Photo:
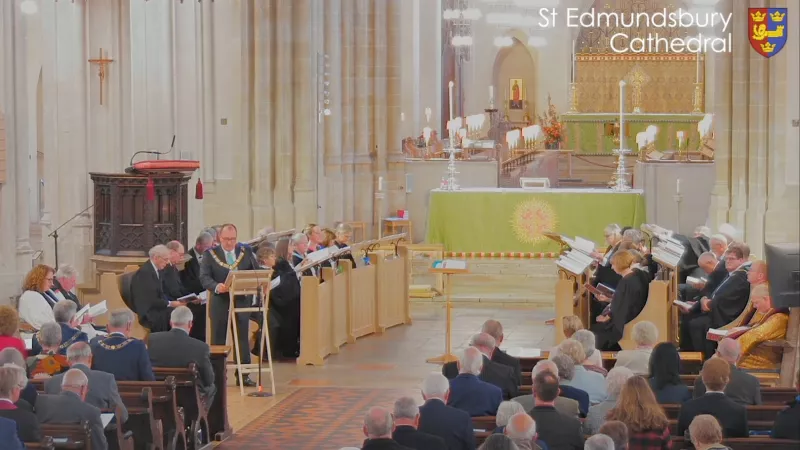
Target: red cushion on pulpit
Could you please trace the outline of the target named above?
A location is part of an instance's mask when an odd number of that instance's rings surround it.
[[[164,173],[177,172],[190,173],[200,168],[200,164],[199,161],[186,160],[151,160],[134,163],[133,168],[140,173]]]

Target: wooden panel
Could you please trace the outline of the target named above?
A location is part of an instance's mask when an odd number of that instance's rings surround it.
[[[332,343],[334,352],[338,352],[338,347],[344,344],[348,341],[348,300],[350,288],[350,277],[351,271],[343,271],[334,276],[332,280],[333,284],[332,299]],[[323,277],[328,272],[332,274],[333,270],[326,267],[323,271]]]
[[[376,296],[376,268],[373,264],[369,266],[356,268],[352,272],[351,280],[350,303],[350,336],[351,342],[358,338],[376,332],[376,314],[375,310]]]
[[[404,273],[406,266],[405,259],[392,256],[385,260],[381,255],[371,254],[370,259],[375,261],[378,269],[378,300],[377,304],[378,312],[378,329],[382,332],[386,329],[406,322],[406,305],[408,301],[407,291],[408,287],[407,278],[399,275]]]
[[[6,147],[6,140],[5,123],[4,116],[0,111],[0,184],[6,183],[6,166],[7,162]]]

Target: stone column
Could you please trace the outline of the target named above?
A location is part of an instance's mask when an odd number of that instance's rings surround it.
[[[351,0],[344,0],[341,5],[341,39],[342,43],[341,50],[341,77],[342,133],[343,213],[341,220],[347,221],[356,219],[355,196],[354,184],[355,178],[354,164],[355,158],[355,140],[356,128],[355,112],[356,106],[355,97],[356,75],[356,52],[354,19],[355,21],[355,2]]]
[[[275,148],[273,144],[276,135],[272,125],[275,103],[273,96],[273,60],[275,56],[272,44],[276,29],[275,17],[276,9],[274,2],[258,2],[254,10],[254,93],[253,97],[254,107],[254,142],[251,167],[253,214],[253,226],[257,232],[260,226],[275,226],[275,208],[273,194]]]
[[[295,2],[276,2],[276,14],[275,18],[277,31],[275,38],[275,46],[276,50],[275,65],[276,82],[274,86],[275,107],[272,112],[274,116],[275,130],[274,150],[276,154],[275,162],[276,168],[275,198],[276,218],[276,229],[287,229],[295,226],[295,210],[292,197],[293,169],[293,152],[295,143],[292,139],[292,133],[294,112],[293,107],[293,86],[295,82],[292,72],[293,44],[292,10]]]
[[[353,182],[355,202],[355,220],[363,221],[375,227],[373,219],[373,183],[372,179],[374,143],[373,136],[373,124],[371,118],[373,113],[371,96],[373,91],[374,78],[370,77],[374,62],[371,56],[372,37],[371,26],[371,16],[373,12],[374,2],[367,0],[355,0],[355,35],[354,39],[355,51],[355,151],[354,165],[355,173],[355,178]]]
[[[747,94],[750,86],[750,48],[747,35],[743,33],[733,33],[732,38],[733,42],[731,84],[732,100],[730,108],[731,141],[730,146],[730,179],[729,183],[731,202],[727,220],[741,231],[745,231],[745,214],[747,210],[747,192],[748,176],[747,169],[748,147],[748,127],[749,103],[750,99]],[[747,8],[739,2],[734,2],[732,24],[732,30],[747,29]]]
[[[387,208],[384,212],[393,215],[392,211],[405,208],[406,195],[405,190],[406,181],[405,176],[405,159],[402,152],[403,126],[413,115],[405,112],[406,121],[401,122],[400,117],[402,109],[403,99],[401,56],[403,52],[403,46],[408,44],[403,41],[401,25],[404,23],[401,19],[403,15],[403,6],[394,1],[389,1],[385,23],[388,37],[386,52],[388,56],[386,60],[387,97],[387,152],[386,159],[389,182],[388,186],[389,192],[387,203]],[[417,111],[417,118],[421,112]]]
[[[328,70],[330,83],[328,87],[330,102],[331,115],[323,118],[322,124],[324,131],[322,148],[324,149],[325,185],[318,194],[324,203],[325,217],[320,221],[328,224],[345,219],[345,204],[343,180],[343,133],[348,133],[343,128],[344,119],[343,84],[343,47],[342,18],[341,14],[342,6],[341,0],[329,0],[324,3],[324,51],[328,56]]]
[[[380,227],[382,218],[387,216],[392,186],[396,184],[394,179],[387,174],[387,156],[389,152],[388,146],[392,144],[388,139],[392,122],[387,118],[388,107],[394,100],[388,96],[389,84],[387,69],[389,58],[400,56],[394,54],[388,55],[388,36],[390,32],[387,11],[387,4],[385,0],[373,2],[373,13],[371,18],[372,44],[373,59],[372,64],[373,94],[370,98],[372,112],[374,151],[373,158],[373,189],[378,192],[378,178],[383,177],[383,195],[378,197],[373,207],[374,221]]]

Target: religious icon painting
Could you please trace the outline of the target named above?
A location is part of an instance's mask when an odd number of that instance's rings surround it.
[[[509,109],[514,110],[523,110],[524,95],[523,84],[523,79],[515,78],[509,80]]]
[[[749,40],[754,50],[763,56],[768,58],[777,54],[784,46],[787,40],[788,25],[787,14],[787,8],[748,8],[748,20]]]

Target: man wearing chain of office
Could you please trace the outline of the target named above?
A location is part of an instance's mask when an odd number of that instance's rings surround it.
[[[204,254],[201,262],[199,278],[203,288],[213,292],[209,302],[209,313],[212,330],[211,345],[225,345],[227,333],[230,298],[227,287],[224,283],[230,270],[258,270],[259,266],[252,248],[245,244],[237,242],[237,228],[232,224],[224,224],[221,229],[218,236],[220,245],[207,250]],[[250,349],[248,335],[251,313],[237,313],[238,338],[241,362],[247,364],[251,363]],[[239,295],[234,300],[236,308],[243,308],[252,306],[254,301],[253,296]],[[256,386],[248,376],[244,376],[244,386]],[[260,325],[261,319],[255,318]]]

